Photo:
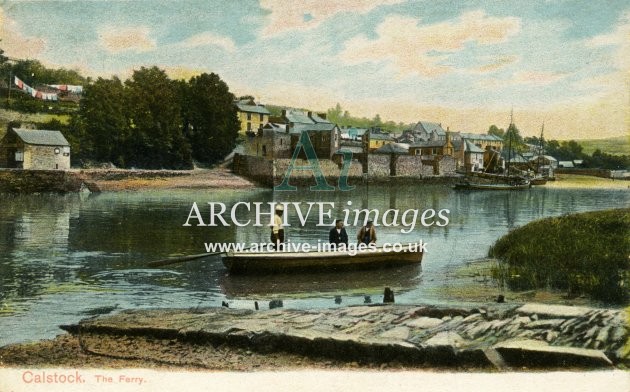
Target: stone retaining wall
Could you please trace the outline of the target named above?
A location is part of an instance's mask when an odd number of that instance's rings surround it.
[[[57,193],[77,192],[81,189],[83,182],[80,176],[74,172],[55,170],[33,170],[11,169],[0,169],[0,192],[5,193],[19,193],[23,194],[52,192]]]

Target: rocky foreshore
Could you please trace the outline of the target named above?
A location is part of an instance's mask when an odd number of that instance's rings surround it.
[[[612,367],[627,367],[630,363],[629,331],[627,310],[620,310],[537,304],[513,305],[497,304],[482,308],[443,308],[431,306],[385,305],[358,306],[321,310],[299,310],[277,309],[259,311],[227,308],[148,310],[125,311],[114,315],[91,318],[63,328],[78,337],[83,350],[91,354],[120,359],[150,360],[173,366],[207,367],[208,350],[228,346],[259,353],[290,353],[312,358],[324,358],[367,366],[395,363],[408,367],[444,366],[453,367],[497,368],[501,370]]]

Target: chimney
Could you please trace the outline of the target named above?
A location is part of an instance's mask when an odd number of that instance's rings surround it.
[[[313,113],[312,111],[308,111],[307,114],[308,118],[314,121],[312,117],[313,117]]]
[[[287,109],[286,111],[286,109],[282,109],[282,117],[285,118],[286,118]]]
[[[318,113],[318,116],[323,119],[326,120],[327,120],[327,113]]]

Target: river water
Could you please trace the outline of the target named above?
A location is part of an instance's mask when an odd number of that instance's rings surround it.
[[[469,261],[483,258],[494,241],[511,229],[540,218],[578,212],[623,207],[629,205],[630,195],[625,189],[570,189],[540,187],[518,192],[459,192],[440,185],[403,186],[371,186],[348,192],[273,192],[264,190],[232,191],[167,191],[56,195],[0,196],[0,346],[11,343],[53,337],[59,333],[58,325],[72,323],[88,316],[126,309],[167,307],[188,308],[220,305],[224,300],[233,308],[252,308],[255,300],[264,308],[270,299],[282,299],[286,308],[321,308],[365,303],[367,295],[372,302],[381,302],[384,286],[394,288],[397,303],[452,304],[462,299],[448,297],[441,288],[457,284],[450,273]],[[197,202],[204,219],[209,215],[207,202],[223,202],[229,208],[237,202],[270,202],[334,202],[333,216],[340,216],[344,208],[368,207],[383,212],[388,209],[449,210],[449,225],[424,227],[419,222],[410,234],[402,234],[399,227],[378,227],[379,242],[411,242],[422,239],[428,246],[421,265],[377,271],[259,276],[229,276],[218,256],[157,269],[146,268],[147,262],[169,256],[204,253],[204,242],[263,242],[269,238],[268,228],[254,227],[184,227],[193,202]],[[288,236],[293,242],[314,244],[327,238],[328,228],[315,226],[318,220],[314,209],[303,228],[294,213],[289,212]],[[245,220],[252,215],[239,208],[239,219]],[[351,241],[358,227],[347,227]]]

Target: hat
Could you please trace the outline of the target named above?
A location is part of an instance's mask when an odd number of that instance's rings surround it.
[[[281,205],[276,205],[275,210],[278,211],[282,211],[284,210],[284,206],[280,204]]]

